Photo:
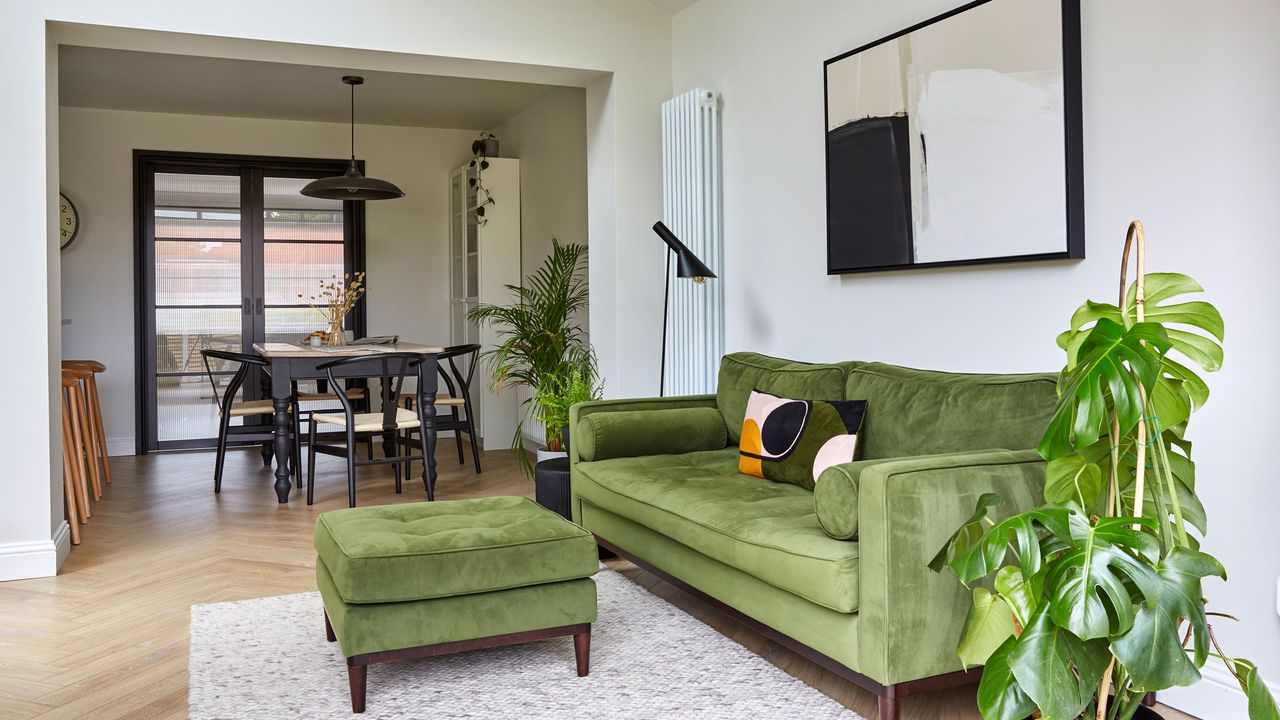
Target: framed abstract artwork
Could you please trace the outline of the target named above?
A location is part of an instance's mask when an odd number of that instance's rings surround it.
[[[829,60],[824,65],[828,274],[837,274],[985,263],[1084,258],[1079,0],[979,0]]]

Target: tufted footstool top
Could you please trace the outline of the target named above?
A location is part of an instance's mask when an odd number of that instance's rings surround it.
[[[317,552],[343,601],[353,604],[400,602],[481,593],[589,577],[598,570],[596,544],[591,533],[524,497],[492,497],[485,498],[361,507],[325,512],[317,520],[314,541]]]

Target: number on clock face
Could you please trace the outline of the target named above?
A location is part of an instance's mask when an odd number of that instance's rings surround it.
[[[59,219],[60,247],[64,249],[75,239],[78,233],[78,212],[75,207],[65,195],[60,194],[60,215]]]

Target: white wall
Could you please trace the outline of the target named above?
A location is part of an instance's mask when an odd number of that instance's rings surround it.
[[[551,251],[553,237],[563,243],[587,243],[587,172],[585,92],[580,88],[558,88],[491,131],[500,139],[501,156],[521,159],[521,186],[522,272],[527,275],[538,268]]]
[[[660,273],[661,251],[646,233],[660,206],[658,104],[670,95],[670,15],[647,3],[630,0],[495,0],[486,6],[486,32],[475,32],[476,5],[466,0],[373,0],[356,4],[337,0],[227,1],[215,4],[158,4],[145,0],[54,0],[38,3],[5,3],[0,33],[0,58],[8,73],[6,112],[0,114],[0,134],[8,163],[25,171],[0,180],[0,210],[6,219],[5,251],[13,279],[0,285],[0,305],[30,310],[14,314],[7,325],[11,342],[32,352],[8,355],[0,363],[4,376],[26,379],[5,398],[25,413],[0,415],[0,454],[11,460],[0,480],[0,579],[52,573],[57,561],[53,549],[61,519],[61,480],[57,457],[58,260],[54,213],[58,186],[56,42],[72,42],[97,46],[407,72],[422,72],[586,87],[588,112],[589,228],[593,241],[593,336],[613,394],[626,394],[652,385],[658,362],[641,350],[659,331],[658,289],[637,279]],[[617,333],[616,328],[647,328],[650,332]],[[31,449],[51,448],[47,455]]]
[[[1271,214],[1280,191],[1280,139],[1272,127],[1280,111],[1280,5],[1271,0],[1208,4],[1189,0],[1085,0],[1083,12],[1085,183],[1088,259],[1083,261],[828,277],[825,268],[822,62],[827,59],[954,7],[952,0],[861,1],[809,0],[802,13],[792,4],[760,0],[703,0],[677,15],[673,23],[673,88],[677,93],[700,85],[718,90],[723,98],[726,336],[729,351],[748,349],[808,360],[867,359],[957,371],[1022,371],[1056,369],[1063,361],[1053,339],[1086,296],[1113,302],[1124,229],[1134,216],[1145,221],[1150,241],[1150,270],[1186,271],[1200,280],[1223,313],[1228,326],[1226,366],[1211,379],[1213,398],[1192,423],[1201,493],[1212,521],[1207,545],[1233,573],[1230,584],[1208,583],[1214,609],[1239,614],[1243,623],[1218,622],[1218,632],[1230,652],[1258,660],[1264,677],[1280,681],[1280,620],[1276,614],[1276,579],[1280,572],[1280,524],[1273,519],[1280,495],[1268,448],[1275,430],[1270,408],[1280,397],[1274,366],[1280,343],[1272,329],[1280,295],[1274,276],[1280,254]],[[1203,684],[1194,691],[1168,695],[1206,718],[1243,717],[1223,704],[1203,704],[1214,694]]]
[[[559,88],[491,131],[500,139],[501,156],[521,159],[521,185],[522,271],[526,276],[535,271],[552,251],[552,239],[557,239],[563,244],[588,242],[586,113],[585,92],[579,88]],[[545,439],[541,423],[527,419],[523,434],[533,447],[540,447]],[[522,388],[518,394],[521,402],[532,394]],[[580,320],[585,328],[589,326],[589,316],[585,314]]]
[[[171,114],[65,107],[60,113],[61,187],[76,204],[81,216],[81,236],[61,255],[62,315],[73,323],[62,328],[64,356],[96,358],[109,367],[99,383],[112,453],[132,454],[135,416],[133,193],[133,149],[309,157],[343,157],[349,126],[341,124]],[[358,148],[369,175],[394,181],[407,195],[404,199],[366,204],[367,317],[369,334],[398,334],[409,340],[448,345],[448,172],[470,157],[469,146],[478,131],[358,125]]]

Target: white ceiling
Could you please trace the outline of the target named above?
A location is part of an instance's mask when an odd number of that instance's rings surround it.
[[[649,0],[655,5],[674,15],[697,2],[699,0]]]
[[[265,62],[197,56],[176,55],[63,45],[59,51],[59,93],[60,105],[157,112],[338,122],[347,122],[349,115],[349,90],[340,77],[351,74],[364,76],[366,84],[356,87],[356,119],[358,123],[476,130],[493,128],[540,99],[555,86],[515,82]]]

